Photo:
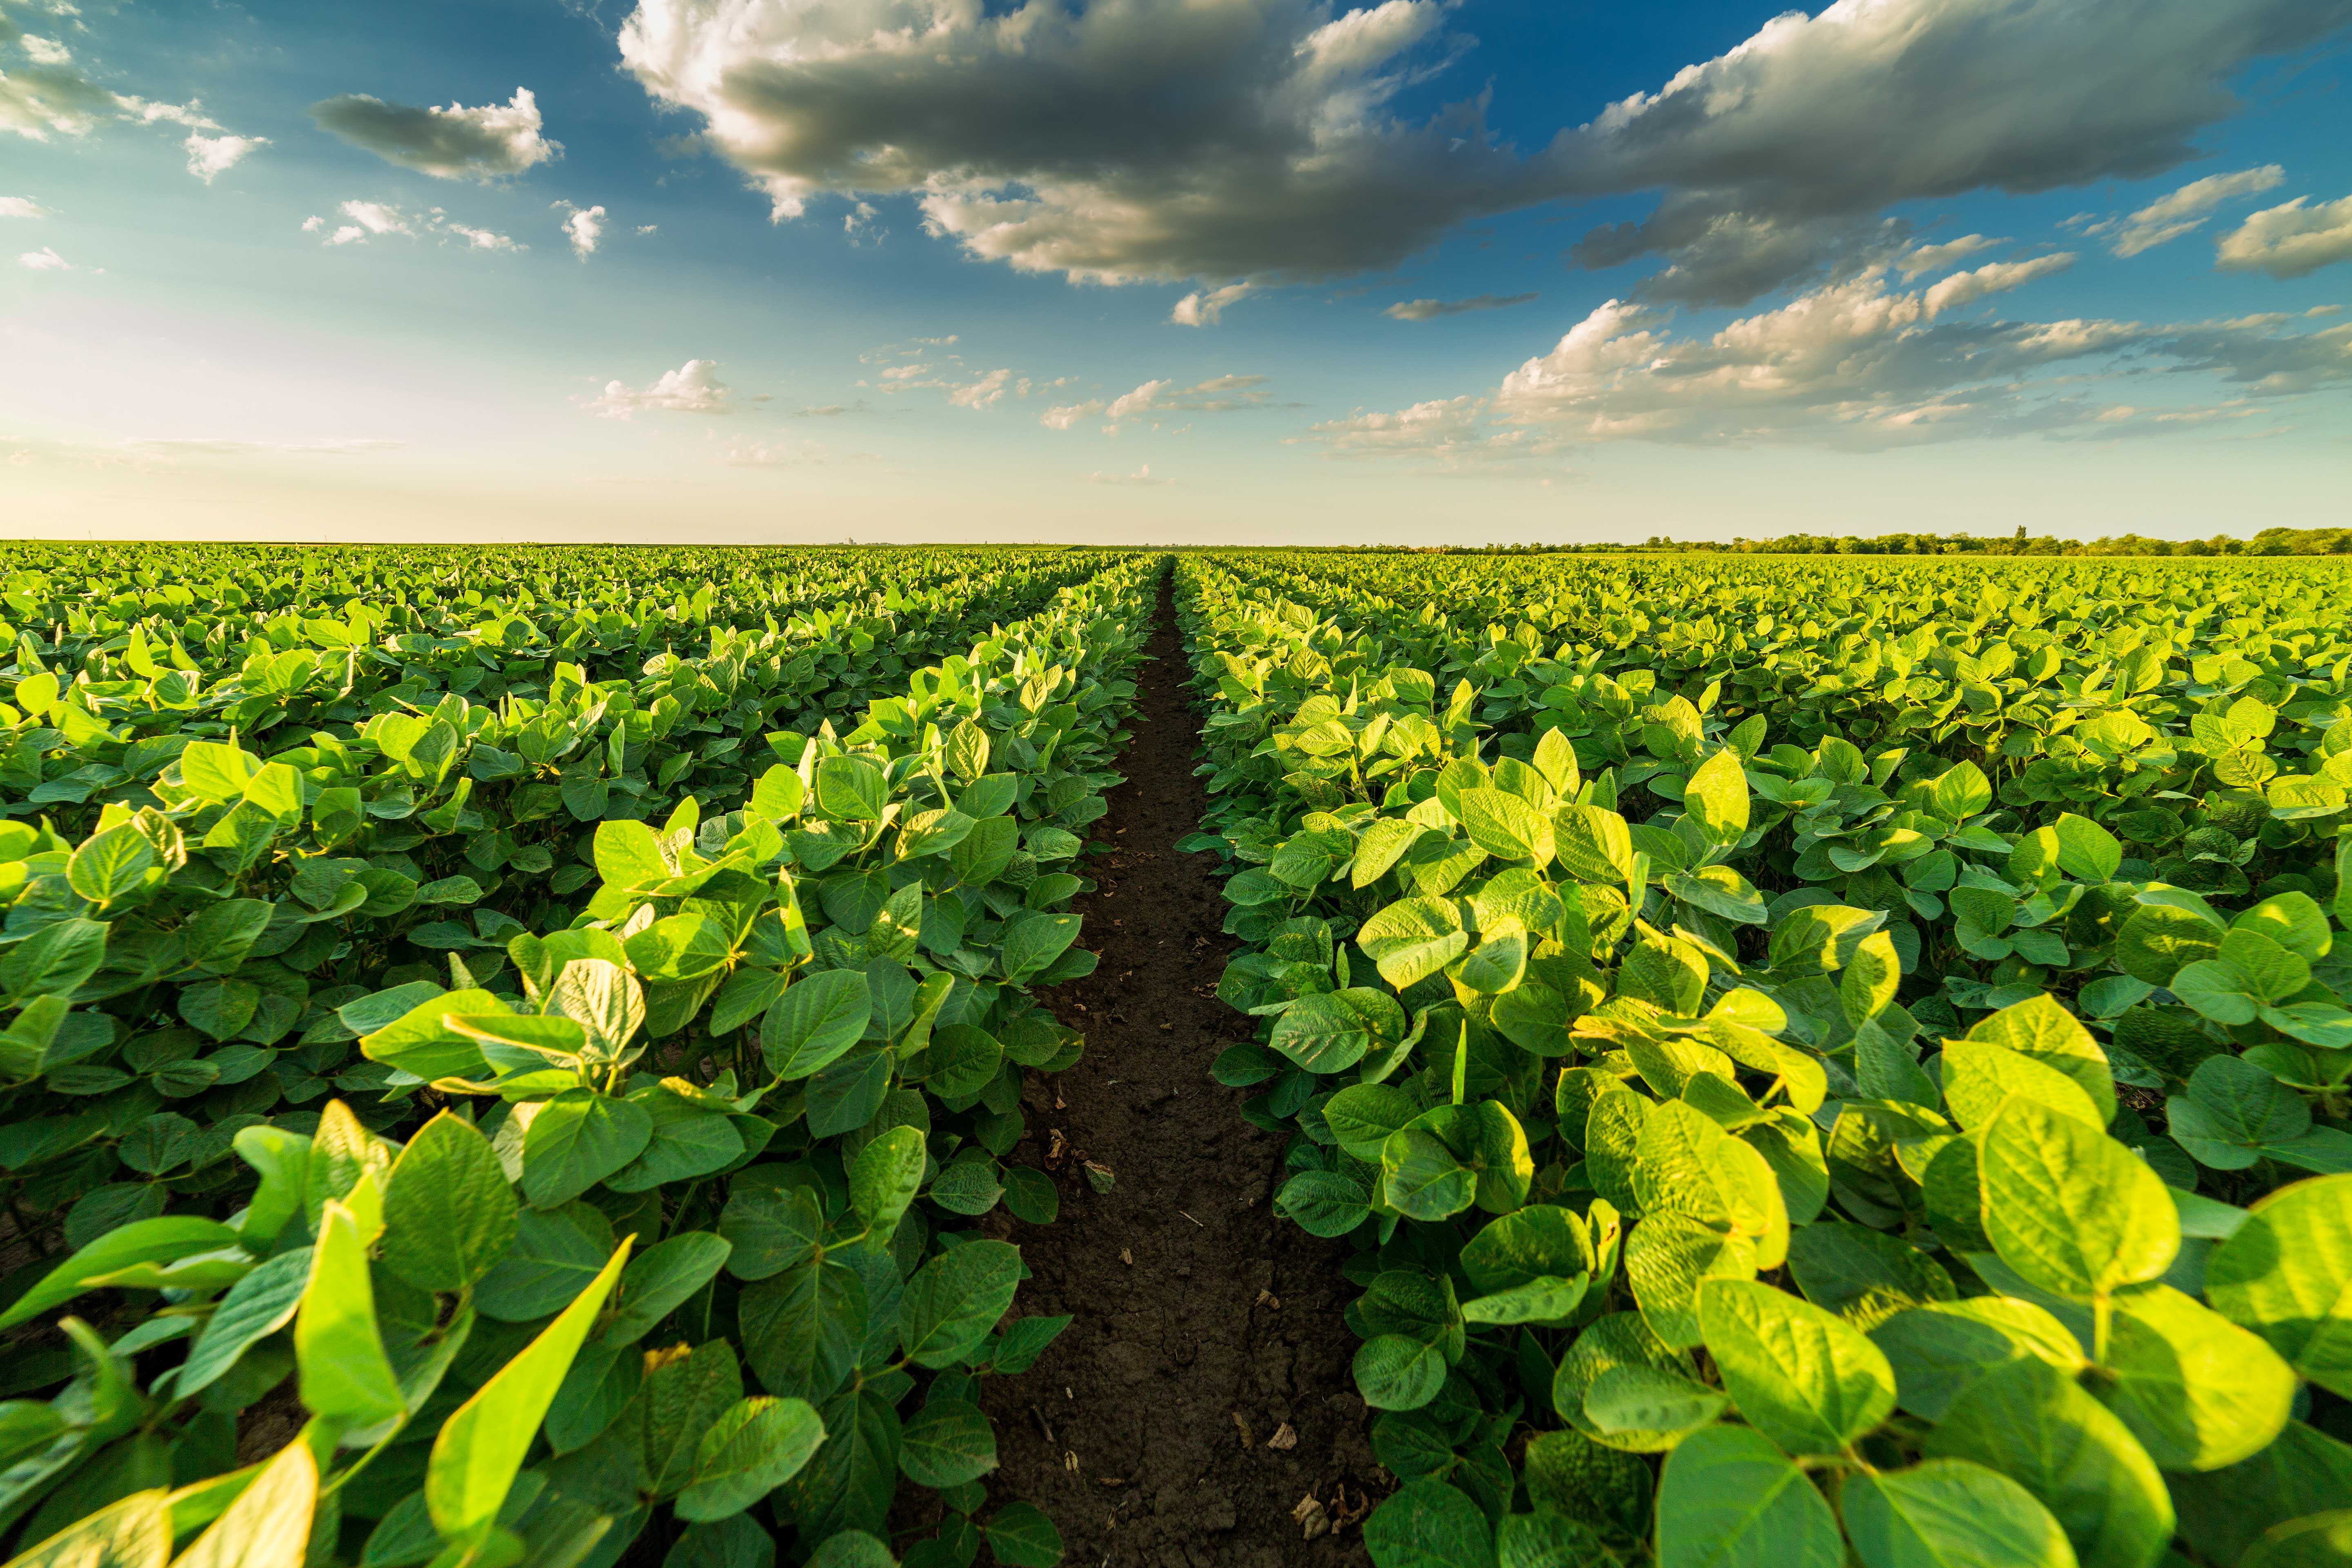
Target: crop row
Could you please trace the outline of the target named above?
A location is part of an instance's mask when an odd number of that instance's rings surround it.
[[[1381,1568],[1606,1561],[1896,1565],[2316,1562],[2340,1548],[2352,1476],[2352,1132],[2347,1130],[2352,984],[2337,874],[2345,648],[2330,577],[2298,568],[2152,574],[1792,568],[1444,563],[1255,553],[1182,561],[1178,604],[1204,703],[1211,847],[1231,860],[1229,931],[1244,941],[1220,989],[1259,1029],[1216,1065],[1256,1121],[1294,1133],[1279,1208],[1316,1235],[1350,1239],[1359,1390],[1375,1411],[1373,1451],[1405,1483],[1365,1527]]]
[[[367,695],[316,692],[302,743],[259,751],[251,718],[173,730],[168,754],[103,786],[83,831],[0,824],[0,876],[11,891],[0,968],[13,1019],[0,1045],[0,1158],[19,1243],[50,1252],[11,1278],[0,1328],[59,1321],[60,1335],[11,1350],[11,1392],[63,1391],[0,1406],[0,1520],[36,1562],[602,1565],[652,1552],[676,1568],[791,1561],[857,1568],[896,1561],[886,1542],[901,1478],[937,1491],[939,1527],[907,1560],[1048,1564],[1059,1542],[1036,1509],[984,1498],[995,1449],[973,1379],[1027,1366],[1063,1321],[1005,1318],[1022,1271],[1016,1249],[958,1227],[1001,1205],[1037,1222],[1058,1202],[1045,1173],[1003,1163],[1021,1135],[1020,1072],[1072,1063],[1082,1045],[1027,994],[1092,965],[1076,942],[1081,830],[1102,811],[1159,569],[1150,557],[1008,556],[996,589],[981,570],[905,636],[908,659],[1014,595],[1047,601],[845,712],[783,631],[713,632],[709,656],[656,655],[639,680],[599,686],[534,647],[542,693],[476,705],[452,680],[420,711],[396,636],[353,641],[347,668],[401,653]],[[19,666],[16,731],[79,710],[108,734],[57,737],[121,767],[171,674],[116,678],[117,630],[85,650],[73,681]],[[420,862],[446,850],[547,894],[491,908],[488,881]],[[709,763],[709,737],[779,753],[762,773],[731,761],[689,780],[664,759]],[[813,702],[840,721],[772,731]],[[842,678],[876,690],[867,646]],[[921,591],[849,618],[900,616]],[[414,916],[473,904],[470,922]]]

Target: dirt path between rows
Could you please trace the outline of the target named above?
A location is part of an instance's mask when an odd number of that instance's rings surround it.
[[[1340,1319],[1352,1290],[1339,1274],[1339,1254],[1272,1213],[1283,1142],[1242,1120],[1235,1097],[1207,1077],[1216,1053],[1246,1037],[1246,1023],[1216,999],[1213,989],[1234,943],[1220,931],[1224,909],[1214,856],[1178,854],[1176,841],[1197,827],[1207,799],[1193,769],[1199,731],[1165,583],[1149,661],[1138,672],[1141,709],[1097,837],[1109,847],[1088,863],[1099,889],[1076,901],[1098,971],[1045,997],[1057,1015],[1087,1037],[1081,1063],[1029,1089],[1029,1139],[1012,1158],[1052,1170],[1062,1196],[1055,1224],[1010,1228],[1035,1278],[1021,1287],[1019,1310],[1076,1319],[1030,1373],[986,1382],[1003,1462],[992,1489],[1039,1504],[1053,1517],[1068,1543],[1064,1568],[1270,1568],[1365,1563],[1356,1520],[1378,1475],[1349,1367],[1356,1342]],[[1114,1185],[1098,1193],[1085,1163],[1108,1168]]]

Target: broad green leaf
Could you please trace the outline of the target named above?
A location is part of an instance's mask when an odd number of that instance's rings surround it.
[[[902,1426],[899,1464],[903,1472],[919,1485],[942,1489],[974,1480],[997,1468],[997,1444],[987,1417],[976,1405],[960,1399],[934,1397]]]
[[[2213,1307],[2234,1323],[2259,1335],[2302,1375],[2341,1397],[2352,1398],[2352,1174],[2299,1182],[2257,1200],[2238,1230],[2207,1258],[2205,1291]]]
[[[1683,804],[1685,816],[1715,844],[1734,845],[1748,831],[1750,802],[1747,777],[1738,754],[1727,747],[1716,752],[1692,773],[1685,784]]]
[[[1412,1335],[1392,1333],[1373,1336],[1359,1347],[1353,1360],[1352,1373],[1358,1392],[1370,1408],[1385,1410],[1408,1410],[1420,1408],[1434,1398],[1446,1379],[1447,1364],[1442,1349]]]
[[[385,1231],[381,1250],[384,1267],[407,1283],[427,1290],[455,1291],[472,1287],[506,1253],[515,1238],[518,1204],[488,1140],[468,1123],[446,1111],[436,1116],[412,1137],[391,1170],[384,1195]]]
[[[1932,1459],[1906,1470],[1853,1474],[1842,1487],[1841,1504],[1846,1531],[1864,1568],[2074,1568],[2076,1554],[2060,1525],[2027,1489],[1998,1472],[1958,1459]]]
[[[424,1486],[431,1516],[446,1540],[472,1541],[492,1526],[552,1399],[627,1260],[630,1244],[624,1242],[588,1287],[518,1355],[499,1371],[444,1424],[432,1447]]]
[[[1714,1279],[1700,1286],[1697,1294],[1698,1319],[1705,1342],[1743,1417],[1790,1454],[1838,1454],[1877,1426],[1894,1408],[1896,1382],[1885,1357],[1862,1332],[1839,1317],[1765,1284]]]
[[[173,1568],[301,1568],[307,1559],[320,1480],[317,1463],[309,1444],[298,1436],[268,1463],[185,1552],[174,1560]]]
[[[2076,1119],[2014,1097],[1985,1130],[1979,1169],[1983,1226],[2004,1263],[2042,1289],[2083,1300],[2160,1276],[2169,1267],[2180,1246],[2178,1214],[2159,1177],[2124,1146]]]
[[[1400,991],[1439,972],[1469,948],[1470,939],[1453,903],[1439,899],[1412,898],[1391,904],[1367,919],[1356,935],[1357,944],[1373,960],[1382,978]]]
[[[927,1168],[926,1139],[919,1129],[900,1125],[876,1137],[857,1156],[850,1171],[849,1189],[852,1205],[871,1233],[871,1244],[878,1247],[887,1242],[919,1189]]]
[[[2033,1495],[2064,1529],[2083,1568],[2150,1568],[2173,1535],[2174,1510],[2163,1477],[2127,1427],[2070,1375],[2039,1356],[2028,1356],[1991,1369],[1962,1388],[1923,1443],[1927,1457],[1967,1459],[2007,1476]]]
[[[1031,1503],[1016,1502],[1000,1509],[982,1528],[993,1555],[1002,1568],[1053,1568],[1062,1561],[1065,1542],[1048,1516]]]
[[[1021,1272],[1018,1248],[999,1241],[966,1242],[926,1264],[908,1280],[898,1315],[899,1342],[908,1358],[919,1365],[936,1369],[956,1364],[978,1347],[1010,1305]]]
[[[685,1231],[639,1253],[626,1267],[613,1295],[615,1310],[605,1323],[600,1338],[607,1344],[628,1344],[644,1336],[718,1275],[732,1249],[726,1238],[708,1231]]]
[[[1658,1495],[1657,1559],[1660,1568],[1842,1568],[1844,1556],[1838,1523],[1828,1503],[1798,1468],[1761,1434],[1750,1428],[1725,1426],[1700,1430],[1677,1446],[1665,1461]]]
[[[676,1512],[683,1520],[706,1522],[740,1513],[800,1471],[826,1435],[816,1410],[802,1400],[759,1397],[742,1401],[726,1412],[700,1439],[691,1481],[675,1500]]]
[[[2107,1401],[2160,1468],[2211,1470],[2243,1459],[2271,1442],[2285,1426],[2297,1388],[2294,1372],[2265,1342],[2180,1292],[2161,1285],[2146,1285],[2116,1296],[2105,1363],[2114,1375]]]
[[[761,1048],[770,1069],[787,1081],[808,1078],[846,1052],[862,1036],[871,1017],[872,1001],[868,980],[861,970],[835,970],[808,974],[789,984],[767,1014],[761,1028]]]
[[[232,1287],[206,1320],[173,1385],[176,1394],[194,1396],[232,1369],[245,1352],[292,1321],[309,1283],[311,1268],[311,1248],[302,1247],[281,1253],[262,1262]]]
[[[521,1185],[533,1208],[556,1208],[582,1195],[638,1157],[651,1141],[653,1123],[648,1110],[635,1102],[586,1089],[572,1089],[543,1104],[530,1124],[524,1139]]]
[[[1381,1502],[1363,1526],[1364,1544],[1377,1568],[1496,1568],[1493,1528],[1475,1502],[1463,1491],[1434,1479],[1413,1479]]]

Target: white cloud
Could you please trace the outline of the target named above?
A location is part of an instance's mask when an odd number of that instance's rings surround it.
[[[322,244],[334,247],[362,243],[378,237],[433,237],[460,240],[467,248],[499,252],[516,252],[529,248],[511,237],[450,218],[444,209],[436,206],[415,214],[392,204],[355,199],[341,203],[338,210],[350,222],[330,228],[330,220],[313,214],[300,226],[304,232],[323,234]]]
[[[13,196],[0,196],[0,218],[17,218],[35,219],[51,216],[49,212],[30,198]]]
[[[1181,386],[1171,377],[1150,380],[1111,400],[1094,398],[1048,408],[1040,417],[1040,423],[1055,430],[1068,430],[1098,415],[1104,419],[1106,433],[1115,434],[1122,423],[1141,420],[1158,421],[1180,414],[1231,412],[1266,405],[1271,395],[1264,389],[1268,377],[1253,374],[1224,374]]]
[[[1221,321],[1223,310],[1253,291],[1254,285],[1245,281],[1223,286],[1206,291],[1197,290],[1181,297],[1172,309],[1170,319],[1171,323],[1192,327],[1213,325]]]
[[[972,383],[951,388],[947,397],[950,405],[978,410],[993,405],[1003,398],[1013,375],[1010,368],[1000,368],[987,373]]]
[[[70,67],[36,65],[13,73],[0,71],[0,129],[39,142],[53,134],[75,136],[85,134],[102,120],[116,117],[121,110],[115,95],[95,86]]]
[[[232,168],[255,150],[269,144],[268,138],[225,134],[213,137],[192,132],[183,143],[189,173],[208,184],[219,174]]]
[[[518,87],[509,103],[468,108],[454,101],[446,107],[419,107],[390,103],[364,94],[347,94],[314,103],[310,111],[317,123],[344,140],[396,164],[441,178],[488,181],[520,174],[562,153],[562,144],[543,137],[541,114],[530,89]]]
[[[2255,213],[2219,242],[2216,265],[2229,270],[2260,270],[2282,280],[2298,278],[2322,267],[2352,258],[2352,196],[2307,207],[2305,196]]]
[[[1423,402],[1400,411],[1362,413],[1312,426],[1306,439],[1324,446],[1328,456],[1344,458],[1407,458],[1432,459],[1449,468],[1545,457],[1561,451],[1564,442],[1531,429],[1497,429],[1489,419],[1490,399],[1467,395]]]
[[[674,371],[667,372],[643,388],[633,388],[617,380],[609,381],[597,397],[583,402],[584,406],[606,417],[627,419],[640,412],[656,411],[705,415],[731,414],[738,405],[734,390],[718,380],[716,362],[695,358]],[[748,401],[765,401],[761,396]]]
[[[17,259],[21,267],[35,270],[68,270],[73,268],[53,247],[44,247],[39,250],[21,254]]]
[[[52,39],[31,34],[19,35],[17,42],[34,64],[43,66],[58,66],[68,64],[71,58],[70,51],[63,45]]]
[[[2008,242],[2004,240],[1990,238],[1980,234],[1972,234],[1944,242],[1915,246],[1900,254],[1893,264],[1906,281],[1930,270],[1939,270],[1970,256]]]
[[[1937,321],[1931,294],[1889,289],[1884,268],[1735,321],[1707,336],[1676,336],[1667,310],[1613,300],[1597,309],[1550,350],[1505,376],[1486,414],[1502,425],[1583,444],[1635,440],[1698,445],[1806,445],[1873,449],[2005,434],[2125,436],[2181,423],[2192,410],[2105,405],[2085,392],[2094,381],[2155,374],[2210,374],[2251,398],[2274,398],[2352,382],[2352,327],[2296,332],[2284,315],[2168,326],[2117,321]],[[1446,438],[1475,427],[1470,399],[1396,415],[1345,445],[1366,450],[1409,444],[1401,428],[1447,410]]]
[[[1891,204],[1990,188],[2020,193],[2158,174],[2194,155],[2193,135],[2236,111],[2231,86],[2251,61],[2300,48],[2352,22],[2352,0],[1847,0],[1772,19],[1740,45],[1615,104],[1530,156],[1496,140],[1475,96],[1420,120],[1400,111],[1400,93],[1442,71],[1457,51],[1443,0],[1387,0],[1338,15],[1317,0],[1210,0],[1070,5],[1042,0],[640,0],[618,35],[623,61],[654,98],[699,115],[703,140],[766,192],[778,220],[801,216],[814,201],[910,197],[929,230],[980,258],[1088,281],[1284,282],[1393,266],[1462,221],[1556,198],[1657,190],[1664,196],[1652,218],[1591,235],[1575,255],[1595,266],[1666,253],[1672,264],[1643,290],[1654,299],[1729,303],[1803,278],[1858,276],[1905,235],[1875,219]],[[1205,287],[1189,307],[1195,320],[1214,320]]]
[[[2231,174],[2210,176],[2187,184],[2168,195],[2131,213],[2120,225],[2111,246],[2116,255],[2128,258],[2199,228],[2222,202],[2271,190],[2284,182],[2284,173],[2281,165],[2272,164]]]
[[[567,214],[561,226],[577,257],[583,261],[597,249],[604,229],[607,210],[601,205],[583,209],[566,202],[557,202],[554,206]]]
[[[201,111],[200,102],[194,100],[183,104],[144,100],[134,96],[114,95],[114,100],[123,118],[146,124],[171,123],[193,131],[220,131],[220,125]]]
[[[1990,263],[1945,278],[1927,289],[1923,298],[1927,315],[1931,318],[1944,311],[1958,308],[1994,294],[2007,291],[2071,268],[2076,258],[2074,253],[2057,253],[2021,262]]]
[[[1391,319],[1418,322],[1453,315],[1504,308],[1533,301],[1539,295],[1528,292],[1507,296],[1486,294],[1451,301],[1427,298],[1392,303],[1381,312]]]

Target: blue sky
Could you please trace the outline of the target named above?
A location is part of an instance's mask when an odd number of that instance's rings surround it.
[[[1720,2],[1665,7],[1397,0],[1355,9],[1299,0],[488,0],[465,5],[0,3],[0,496],[17,531],[135,536],[1465,542],[1908,529],[2190,534],[2343,522],[2352,437],[2352,224],[2351,0],[1855,0],[1811,13]]]

